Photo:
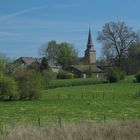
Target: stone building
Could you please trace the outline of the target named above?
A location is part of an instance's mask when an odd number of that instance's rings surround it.
[[[85,56],[84,58],[85,64],[91,65],[89,64],[95,64],[96,62],[96,51],[95,51],[92,39],[91,30],[89,29],[88,39],[86,51],[85,49]]]
[[[87,76],[89,72],[98,76],[100,74],[103,72],[96,64],[96,51],[93,44],[91,32],[91,29],[89,28],[88,38],[87,45],[85,52],[85,53],[84,57],[80,59],[80,63],[77,65],[73,65],[69,66],[68,71],[73,73],[79,77],[85,77],[86,74]]]

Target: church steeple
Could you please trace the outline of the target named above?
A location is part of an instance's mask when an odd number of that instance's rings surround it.
[[[89,28],[88,40],[87,45],[87,49],[90,50],[94,50],[93,45],[92,37],[91,33],[91,29]]]
[[[92,40],[91,30],[89,27],[89,32],[88,36],[87,47],[85,51],[85,63],[88,64],[95,64],[96,62],[96,52],[94,48],[94,46]]]

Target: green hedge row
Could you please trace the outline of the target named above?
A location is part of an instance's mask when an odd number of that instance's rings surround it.
[[[87,85],[91,85],[104,83],[105,81],[100,80],[91,78],[87,78],[85,79],[79,78],[81,79],[72,79],[66,80],[68,79],[60,80],[54,80],[50,82],[47,86],[48,89],[51,88],[66,87],[74,86]]]

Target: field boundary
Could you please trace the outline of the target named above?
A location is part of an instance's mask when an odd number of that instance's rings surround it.
[[[94,79],[90,78],[84,79],[80,78],[82,79],[71,79],[57,80],[52,80],[47,86],[46,85],[47,89],[52,89],[62,87],[69,87],[76,86],[89,85],[93,85],[107,83],[107,81],[99,79]]]

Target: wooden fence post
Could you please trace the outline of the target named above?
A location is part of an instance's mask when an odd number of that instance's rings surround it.
[[[105,97],[104,91],[103,94],[103,101]]]
[[[58,101],[60,99],[60,95],[58,93]]]
[[[95,97],[94,98],[94,93],[93,96],[93,101]]]
[[[58,118],[60,128],[62,125],[62,123],[60,115]]]
[[[105,114],[103,115],[104,123],[106,122],[106,115]]]
[[[40,128],[41,125],[41,121],[39,116],[38,118],[38,125]]]
[[[123,113],[123,121],[125,121],[125,115]]]
[[[82,98],[83,100],[84,96],[82,92],[81,98]]]
[[[113,93],[113,95],[112,99],[115,100],[115,93]]]
[[[70,101],[70,94],[68,94],[68,98]]]

